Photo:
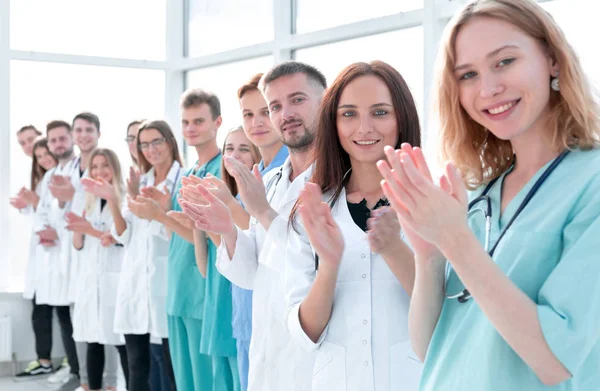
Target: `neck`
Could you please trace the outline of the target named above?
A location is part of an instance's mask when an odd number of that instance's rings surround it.
[[[283,146],[282,142],[281,141],[277,141],[277,142],[269,146],[264,147],[260,148],[259,149],[262,159],[264,166],[265,167],[269,166],[277,154]]]
[[[168,174],[173,163],[173,161],[171,160],[166,160],[166,161],[162,163],[155,166],[154,165],[155,173],[155,183],[158,184],[165,180]]]
[[[59,161],[59,165],[62,167],[63,167],[73,158],[74,154],[72,152],[68,157],[64,159],[60,159]]]
[[[377,199],[381,198],[383,192],[380,185],[382,177],[374,163],[366,162],[361,162],[351,161],[352,167],[352,171],[347,187],[347,193],[353,193],[358,192],[363,197],[367,198],[368,195],[378,194]]]
[[[219,153],[219,149],[216,143],[216,139],[206,143],[195,147],[198,157],[198,166],[201,166],[205,164],[210,161],[213,157]]]
[[[81,152],[80,157],[81,158],[80,163],[80,168],[83,170],[87,169],[87,168],[89,164],[89,159],[92,153],[92,151],[88,151],[90,152]]]
[[[292,170],[290,177],[290,181],[292,181],[308,168],[308,166],[310,163],[310,156],[313,149],[308,149],[310,150],[300,152],[291,150],[289,155],[291,164]]]
[[[559,155],[561,151],[558,151],[552,148],[551,141],[547,135],[541,132],[528,131],[511,141],[511,144],[516,157],[515,167],[511,173],[514,176],[529,178],[539,171],[539,169]]]

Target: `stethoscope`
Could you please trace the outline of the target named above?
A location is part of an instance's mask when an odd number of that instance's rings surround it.
[[[172,184],[171,185],[170,195],[173,196],[181,171],[182,167],[177,161],[178,167],[178,169]],[[148,181],[148,177],[144,176],[140,183],[140,188],[147,186]],[[155,186],[159,185],[155,183]]]
[[[545,181],[570,151],[566,150],[559,155],[543,173],[527,194],[510,220],[500,234],[494,246],[490,249],[490,242],[492,210],[491,200],[488,194],[499,178],[496,178],[489,183],[484,190],[481,195],[471,201],[468,206],[468,218],[478,211],[484,213],[485,223],[485,235],[484,248],[491,258],[500,241],[518,216],[524,209]],[[448,278],[449,272],[447,263],[446,276],[444,286],[445,295],[447,299],[457,299],[459,303],[466,303],[471,297],[469,290],[465,288],[458,294],[448,295],[446,288],[446,282]],[[481,208],[473,209],[478,203],[485,202],[485,208]]]

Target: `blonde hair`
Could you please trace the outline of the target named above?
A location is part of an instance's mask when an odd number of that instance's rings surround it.
[[[577,55],[567,41],[563,33],[551,16],[532,0],[477,0],[468,4],[449,23],[445,31],[437,61],[436,79],[434,83],[434,90],[437,94],[434,107],[437,112],[440,129],[440,158],[453,161],[459,169],[467,187],[473,189],[499,176],[512,164],[514,157],[510,141],[499,139],[471,118],[460,104],[457,82],[454,74],[456,38],[461,28],[475,17],[488,17],[504,21],[513,25],[540,42],[557,61],[560,69],[560,92],[552,92],[549,101],[551,115],[548,119],[548,128],[551,135],[552,146],[558,151],[568,148],[591,149],[599,142],[599,110],[595,97],[595,92],[585,76]],[[547,87],[550,88],[550,76]]]
[[[98,156],[103,156],[107,161],[111,169],[113,175],[112,184],[116,192],[119,205],[123,199],[125,193],[125,189],[120,162],[117,155],[112,150],[104,148],[98,148],[93,151],[89,159],[90,175],[91,173],[91,166],[94,158]],[[98,197],[90,193],[86,193],[85,206],[86,215],[91,215],[97,205]]]

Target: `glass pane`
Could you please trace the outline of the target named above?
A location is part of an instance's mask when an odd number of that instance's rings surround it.
[[[590,27],[597,24],[597,16],[600,11],[600,4],[597,2],[590,2],[586,0],[553,0],[555,1],[546,2],[539,4],[550,13],[566,35],[568,41],[578,54],[585,72],[589,79],[595,84],[596,88],[600,88],[600,53],[595,45],[590,39]],[[578,11],[573,12],[576,6]]]
[[[217,140],[219,147],[221,147],[227,132],[232,128],[242,124],[242,117],[237,96],[237,90],[253,76],[258,73],[265,73],[273,64],[273,56],[267,56],[211,67],[194,70],[187,73],[187,88],[201,88],[214,93],[219,97],[221,105],[221,112],[223,121],[218,133]],[[196,158],[196,152],[190,147],[188,147],[188,164],[192,164]]]
[[[128,123],[137,118],[162,118],[164,114],[164,89],[165,79],[163,71],[31,62],[23,61],[11,61],[11,141],[10,194],[14,196],[22,186],[28,186],[31,168],[31,160],[25,156],[17,142],[16,131],[25,124],[32,124],[45,134],[45,125],[52,119],[62,119],[70,123],[75,115],[82,111],[91,111],[99,116],[101,125],[100,147],[109,147],[116,152],[124,169],[128,169],[131,163],[127,146],[124,140]],[[30,219],[11,208],[10,214],[11,228],[9,258],[12,262],[12,290],[23,289],[24,275],[28,253],[23,249],[28,249],[30,228]]]
[[[251,45],[270,41],[274,39],[273,20],[273,0],[257,0],[253,1],[239,0],[216,0],[208,1],[189,0],[188,48],[188,57],[198,57],[202,55],[212,54]]]
[[[166,0],[109,0],[97,1],[63,0],[46,1],[34,0],[10,0],[11,26],[11,49],[20,50],[134,59],[165,60],[166,20]]]
[[[416,27],[407,29],[323,45],[295,51],[295,58],[299,61],[305,62],[313,65],[323,72],[327,79],[328,84],[331,84],[338,74],[347,66],[354,62],[363,61],[381,60],[396,68],[402,75],[410,88],[416,103],[420,116],[423,112],[423,27]]]
[[[349,3],[343,0],[297,0],[297,4],[296,33],[303,33],[315,31],[360,21],[406,12],[423,8],[423,0],[374,0]]]

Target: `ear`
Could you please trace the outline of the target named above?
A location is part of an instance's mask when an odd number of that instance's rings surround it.
[[[549,58],[548,58],[550,70],[550,76],[554,78],[554,77],[558,77],[558,75],[560,71],[560,66],[557,58],[555,54],[549,50]]]
[[[223,116],[219,115],[215,122],[216,126],[217,131],[220,127],[222,123],[222,117]]]

